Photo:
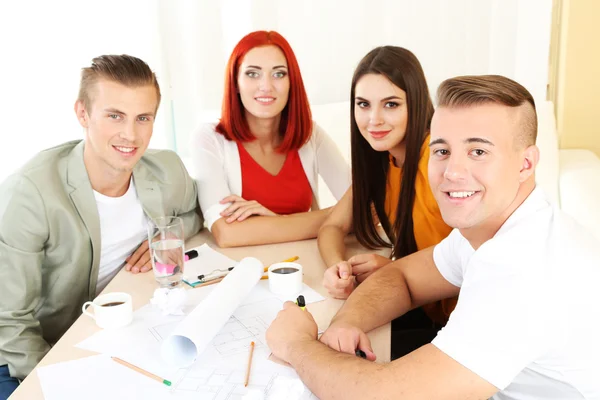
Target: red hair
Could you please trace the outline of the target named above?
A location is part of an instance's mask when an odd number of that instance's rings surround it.
[[[288,101],[281,113],[279,130],[282,140],[277,150],[282,153],[286,153],[292,150],[297,150],[309,140],[312,130],[312,119],[308,100],[297,60],[288,42],[278,33],[274,31],[256,31],[245,36],[235,47],[229,59],[226,70],[225,85],[220,123],[216,126],[216,131],[224,135],[226,139],[239,142],[251,141],[256,139],[250,131],[243,112],[244,108],[237,90],[237,81],[240,64],[245,55],[253,48],[270,45],[277,46],[283,53],[287,61],[290,85]]]

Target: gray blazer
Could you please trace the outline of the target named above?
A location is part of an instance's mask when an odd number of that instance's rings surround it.
[[[95,297],[101,250],[100,222],[93,192],[83,160],[84,141],[73,141],[41,152],[21,169],[0,185],[0,365],[8,364],[11,376],[23,379],[29,373],[81,313],[81,304]],[[180,159],[174,152],[166,150],[148,150],[134,168],[133,176],[138,196],[146,215],[151,218],[163,215],[175,215],[183,217],[186,239],[200,231],[203,222],[198,205],[196,187]]]

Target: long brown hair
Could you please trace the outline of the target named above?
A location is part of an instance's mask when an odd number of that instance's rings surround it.
[[[360,62],[353,75],[351,90],[351,157],[352,161],[353,219],[354,231],[359,242],[367,248],[392,247],[378,234],[372,210],[374,209],[381,225],[393,246],[392,257],[399,258],[417,251],[413,227],[412,212],[415,196],[415,183],[422,145],[429,131],[431,119],[434,111],[423,70],[417,58],[409,51],[403,48],[392,46],[383,46],[371,50]],[[374,150],[362,136],[354,118],[355,102],[355,88],[358,80],[366,74],[378,74],[387,78],[395,85],[407,93],[408,120],[405,137],[406,153],[403,168],[401,189],[396,210],[396,220],[393,226],[385,212],[386,183],[389,166],[389,153]]]

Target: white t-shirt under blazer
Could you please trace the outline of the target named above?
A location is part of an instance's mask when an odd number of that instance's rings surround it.
[[[492,399],[503,400],[551,400],[600,399],[600,244],[583,228],[559,210],[553,209],[541,190],[537,187],[494,236],[475,251],[457,229],[434,248],[434,261],[441,274],[451,283],[461,288],[458,303],[447,324],[431,343],[461,364],[501,390]]]
[[[242,196],[242,178],[239,152],[236,142],[227,140],[223,135],[215,131],[216,123],[207,123],[200,126],[192,135],[190,143],[190,150],[192,157],[192,175],[197,182],[199,197],[199,201],[208,229],[221,217],[220,212],[227,208],[229,204],[218,204],[221,199],[232,194]],[[350,186],[351,180],[350,168],[333,141],[317,124],[313,122],[313,130],[309,141],[298,150],[301,163],[310,184],[314,197],[318,198],[318,176],[321,176],[335,198],[339,200]]]
[[[132,254],[147,237],[147,218],[137,195],[133,179],[131,179],[127,192],[122,197],[109,197],[94,191],[100,221],[101,239],[101,251],[99,271],[96,293],[100,293],[116,275],[124,264],[127,257]]]

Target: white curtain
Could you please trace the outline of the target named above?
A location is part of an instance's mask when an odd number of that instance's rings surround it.
[[[0,181],[40,150],[83,135],[74,115],[73,106],[77,93],[80,68],[89,65],[92,58],[101,54],[127,53],[142,58],[157,72],[163,96],[151,146],[176,149],[185,159],[189,135],[199,121],[218,117],[222,95],[225,64],[235,44],[246,34],[255,30],[277,30],[289,41],[297,56],[311,103],[317,105],[348,100],[351,76],[358,61],[372,48],[379,45],[398,45],[412,50],[422,62],[432,93],[443,79],[456,75],[494,73],[512,77],[528,87],[538,99],[545,99],[548,70],[551,12],[551,0],[357,0],[176,0],[30,1],[4,1],[0,7],[0,114],[1,120]]]
[[[235,44],[246,34],[255,30],[276,30],[289,41],[298,59],[311,104],[324,104],[348,100],[352,73],[359,60],[372,48],[381,45],[396,45],[411,49],[421,61],[433,94],[441,81],[452,76],[468,74],[502,74],[517,80],[529,89],[540,100],[546,97],[552,2],[548,0],[364,0],[360,1],[334,0],[265,0],[177,1],[161,0],[160,24],[163,41],[163,54],[171,85],[173,132],[179,153],[185,157],[190,133],[200,121],[219,117],[226,61]]]

